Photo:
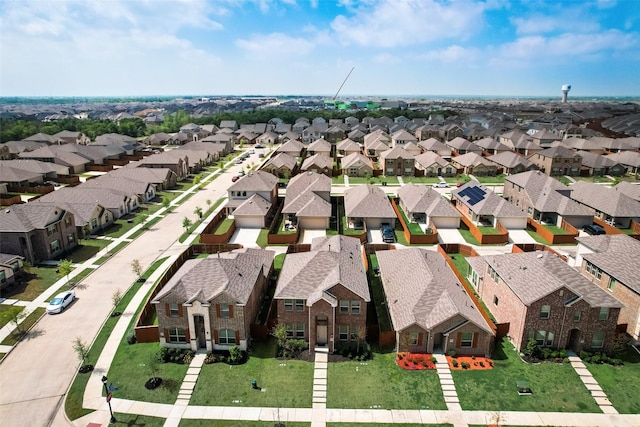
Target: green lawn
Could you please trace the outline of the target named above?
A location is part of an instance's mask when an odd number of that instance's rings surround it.
[[[565,230],[559,227],[552,225],[543,225],[543,227],[555,235],[562,235],[569,234]]]
[[[479,231],[484,235],[494,235],[502,233],[494,227],[490,226],[478,226]]]
[[[569,364],[544,363],[535,365],[526,364],[521,360],[510,342],[505,339],[497,344],[497,348],[494,354],[494,369],[483,371],[464,371],[453,370],[452,374],[463,410],[508,411],[588,412],[601,413],[595,402],[575,371]],[[527,381],[534,393],[529,396],[521,396],[517,394],[516,381]]]
[[[486,176],[482,177],[476,176],[476,179],[481,183],[504,183],[506,175],[502,174],[501,175],[495,176]]]
[[[409,182],[417,184],[434,184],[440,182],[440,179],[437,177],[426,177],[422,176],[424,177],[403,177],[403,181],[406,183],[410,183]]]
[[[278,420],[274,417],[274,421],[267,422],[263,421],[221,420],[180,419],[179,427],[273,427]],[[287,427],[309,427],[312,423],[282,421]],[[134,426],[138,426],[138,424],[134,424]],[[147,427],[147,425],[143,426]]]
[[[630,414],[640,414],[640,356],[630,347],[628,347],[622,358],[624,365],[623,367],[616,367],[609,365],[602,364],[584,363],[602,388],[607,396],[619,413]]]
[[[286,219],[285,215],[282,215],[279,225],[276,231],[276,234],[283,235],[288,235],[295,234],[297,230],[285,230],[284,228],[286,220]]]
[[[257,245],[264,248],[268,245],[268,238],[269,230],[267,229],[261,229],[261,230],[257,239],[256,242]]]
[[[12,318],[17,314],[23,311],[24,307],[20,306],[16,306],[10,305],[0,304],[0,328],[10,323]]]
[[[190,405],[221,406],[282,407],[299,407],[310,408],[312,404],[313,373],[314,363],[297,360],[279,360],[275,358],[276,344],[275,339],[271,339],[265,342],[254,342],[254,348],[245,364],[233,366],[222,363],[203,365],[197,384],[191,398]],[[256,380],[258,385],[262,390],[254,390],[251,385],[251,380]]]
[[[160,348],[160,343],[137,343],[130,346],[124,337],[118,349],[107,375],[112,383],[120,389],[116,394],[118,398],[144,401],[159,403],[174,403],[177,398],[179,389],[188,368],[188,364],[162,363],[156,363],[157,373],[153,371],[153,362]],[[154,390],[147,390],[144,383],[153,376],[160,376],[163,380],[162,385]]]
[[[19,332],[15,328],[0,344],[1,345],[6,345],[13,346],[24,336],[26,331],[34,325],[46,312],[45,308],[38,307],[30,314],[20,323],[20,327],[23,332]]]
[[[2,290],[2,297],[28,301],[32,301],[57,281],[60,277],[56,272],[56,266],[41,266],[39,267],[30,267],[26,276],[27,278],[26,285],[21,285],[17,283],[12,287]]]
[[[78,246],[66,257],[74,263],[81,263],[89,259],[94,256],[111,241],[100,239],[81,239]]]
[[[377,423],[347,423],[327,422],[326,425],[328,427],[396,427],[401,424]],[[423,426],[434,427],[445,427],[454,426],[451,424],[422,424],[402,423],[401,426],[404,427],[419,427]]]
[[[332,184],[336,184],[340,185],[344,184],[344,175],[340,175],[336,176],[333,176],[332,179]]]
[[[475,289],[473,285],[471,284],[467,278],[468,267],[468,263],[465,255],[459,254],[451,254],[450,257],[455,267],[462,276],[470,289]],[[481,303],[485,312],[494,323],[497,321],[490,311],[483,300],[481,299],[477,293],[476,294],[477,298]]]
[[[365,362],[358,362],[352,361],[336,363],[329,363],[327,386],[328,391],[327,402],[328,408],[429,409],[447,409],[444,400],[437,372],[433,370],[410,371],[403,369],[396,365],[394,352],[374,352],[373,359]]]
[[[419,224],[413,222],[409,222],[405,213],[402,208],[398,205],[398,210],[399,210],[405,222],[410,233],[410,234],[419,235],[423,235],[424,233],[422,229]]]
[[[468,228],[463,227],[461,222],[461,228],[460,226],[459,231],[462,236],[466,242],[472,245],[480,245],[480,242],[473,236]]]
[[[380,277],[374,276],[373,269],[379,265],[375,254],[370,254],[368,258],[369,267],[368,274],[371,297],[375,307],[375,312],[378,324],[381,331],[388,331],[392,330],[390,318],[385,301],[385,296]]]
[[[71,289],[78,283],[81,281],[92,272],[94,271],[94,269],[88,268],[82,271],[68,282],[59,287],[45,302],[48,302],[55,297],[59,293]]]
[[[219,235],[225,234],[231,227],[231,225],[234,221],[235,220],[229,218],[225,218],[218,226],[214,233],[214,234]]]
[[[526,232],[538,243],[546,245],[550,245],[550,242],[546,241],[546,239],[542,238],[539,234],[532,230],[528,230],[527,228]]]
[[[93,411],[82,407],[83,394],[89,378],[89,374],[77,374],[68,392],[65,402],[65,411],[68,417],[72,420],[79,418]],[[91,347],[86,363],[89,364],[95,364],[107,340],[120,317],[108,317],[102,328],[95,339]],[[144,283],[136,281],[128,290],[124,295],[116,310],[123,312],[133,297]],[[153,263],[140,277],[146,279],[166,260],[166,256]],[[136,318],[138,313],[142,307],[140,307],[132,319]]]

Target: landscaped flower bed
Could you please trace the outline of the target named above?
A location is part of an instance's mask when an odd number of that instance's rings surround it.
[[[399,367],[406,370],[419,370],[436,369],[435,358],[430,354],[414,353],[404,352],[400,352],[396,354],[395,360]]]
[[[450,369],[455,370],[484,370],[493,369],[494,364],[492,360],[488,358],[475,356],[446,356]]]

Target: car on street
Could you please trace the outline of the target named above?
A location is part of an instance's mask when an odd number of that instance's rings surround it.
[[[49,304],[46,308],[47,314],[53,314],[60,313],[74,301],[75,297],[75,292],[70,290],[68,291],[62,292],[57,295],[51,300]]]
[[[591,235],[602,235],[606,234],[606,232],[603,227],[600,226],[595,224],[591,224],[593,225],[587,225],[583,227],[583,231]]]
[[[231,182],[235,182],[239,180],[238,179],[241,177],[237,175],[234,175],[231,180],[233,181]]]
[[[260,144],[256,144],[255,147],[256,148],[260,148],[258,149],[264,148],[264,145]]]
[[[449,188],[450,186],[447,182],[443,181],[433,184],[433,188]]]
[[[388,243],[394,243],[395,241],[395,234],[392,227],[388,224],[383,224],[381,228],[383,242]]]

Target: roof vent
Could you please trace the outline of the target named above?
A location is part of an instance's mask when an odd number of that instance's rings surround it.
[[[541,253],[537,255],[538,260],[539,259],[543,258],[543,254]]]

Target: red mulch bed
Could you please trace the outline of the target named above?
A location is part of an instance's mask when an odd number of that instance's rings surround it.
[[[436,365],[429,359],[433,356],[430,354],[429,354],[401,352],[396,354],[395,360],[399,367],[406,370],[419,370],[436,369]]]
[[[475,356],[475,358],[470,356],[456,356],[454,359],[450,356],[446,356],[449,366],[451,370],[486,370],[493,369],[493,360],[488,358]],[[468,368],[462,368],[462,362],[465,362],[469,364]],[[456,367],[453,365],[452,360],[456,360],[458,362],[458,366]]]

